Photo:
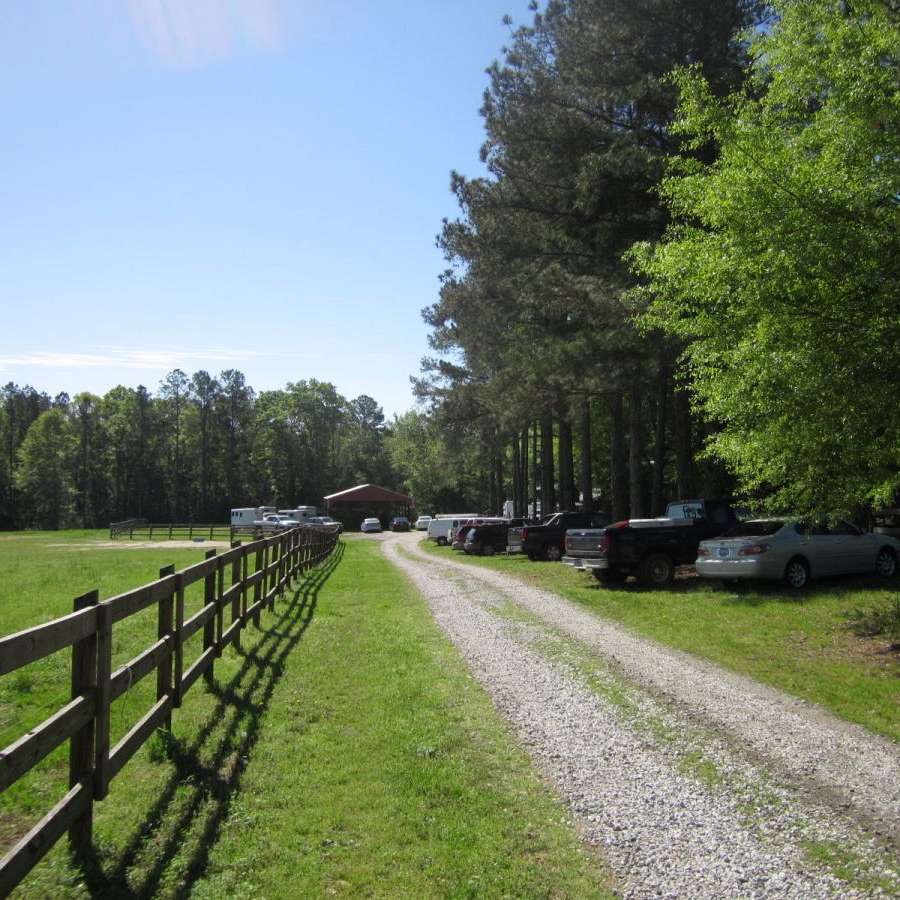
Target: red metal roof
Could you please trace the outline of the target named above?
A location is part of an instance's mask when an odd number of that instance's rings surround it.
[[[371,484],[362,484],[324,497],[325,501],[366,502],[383,502],[412,503],[411,497],[386,488]]]

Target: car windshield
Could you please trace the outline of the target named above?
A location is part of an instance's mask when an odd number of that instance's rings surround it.
[[[786,524],[784,520],[760,520],[739,523],[723,533],[722,537],[730,538],[735,537],[747,537],[770,536],[781,530]]]

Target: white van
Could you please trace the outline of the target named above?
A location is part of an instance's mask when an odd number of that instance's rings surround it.
[[[478,518],[480,514],[470,513],[455,514],[442,514],[438,515],[432,519],[428,526],[428,539],[436,541],[439,546],[444,546],[448,544],[451,532],[459,527],[467,520],[471,519]]]

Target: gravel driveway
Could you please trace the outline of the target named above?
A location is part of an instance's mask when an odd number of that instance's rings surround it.
[[[900,844],[900,754],[895,744],[842,721],[817,708],[691,656],[644,639],[587,612],[564,599],[493,571],[425,553],[418,546],[420,534],[387,535],[382,550],[406,573],[425,598],[434,615],[564,802],[587,841],[601,849],[626,897],[841,897],[900,896],[897,849]]]

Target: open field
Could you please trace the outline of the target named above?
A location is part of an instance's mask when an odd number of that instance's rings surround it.
[[[778,585],[761,585],[734,590],[722,588],[698,578],[680,578],[670,590],[645,590],[631,583],[621,588],[603,588],[591,577],[557,563],[531,562],[524,556],[469,557],[425,540],[422,545],[429,552],[500,571],[557,593],[602,616],[622,624],[647,637],[713,661],[831,710],[837,715],[900,741],[900,654],[884,640],[858,638],[846,628],[845,613],[856,608],[887,603],[897,597],[900,586],[896,580],[887,584],[872,578],[839,578],[813,582],[802,594],[790,593]]]
[[[173,732],[142,749],[96,811],[97,857],[87,872],[72,868],[62,840],[21,886],[21,896],[314,896],[350,894],[377,896],[607,896],[605,874],[581,843],[488,702],[405,579],[382,558],[377,544],[353,541],[264,617],[259,630],[248,629],[241,649],[229,648],[217,663],[214,687],[194,690],[173,717]],[[145,550],[124,554],[101,549],[72,553],[45,545],[90,540],[83,534],[31,535],[0,543],[0,567],[8,574],[0,591],[0,632],[5,633],[68,611],[72,597],[98,584],[104,597],[152,578],[166,562],[180,567],[199,559],[202,551]],[[3,743],[54,708],[67,683],[67,654],[44,661],[0,681]],[[61,790],[65,759],[53,753],[42,768],[0,798],[3,846],[7,846]],[[113,711],[113,739],[130,724],[129,711],[143,709],[144,700],[126,694]],[[123,659],[151,633],[155,622],[148,618],[114,648],[116,661]]]

